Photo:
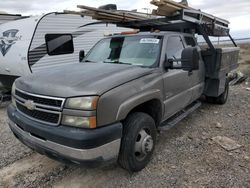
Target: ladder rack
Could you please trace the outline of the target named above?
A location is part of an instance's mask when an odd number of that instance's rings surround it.
[[[120,10],[104,10],[100,8],[89,7],[82,5],[76,6],[82,10],[79,12],[69,11],[65,11],[65,13],[78,14],[85,16],[89,16],[102,22],[115,24],[119,26],[124,27],[138,29],[142,31],[150,31],[153,29],[158,29],[164,31],[177,31],[193,33],[204,34],[204,32],[209,36],[229,36],[229,23],[228,21],[214,16],[181,4],[170,0],[152,0],[152,4],[158,6],[158,9],[154,11],[156,15],[139,15],[139,13]]]
[[[213,36],[217,37],[222,36],[229,36],[229,22],[227,21],[213,16],[200,11],[187,9],[183,9],[173,16],[158,17],[154,19],[140,20],[124,22],[124,21],[115,24],[121,27],[125,27],[130,28],[139,29],[142,31],[150,31],[153,29],[158,29],[162,31],[175,31],[191,33],[195,33],[203,35],[205,31],[207,36]]]

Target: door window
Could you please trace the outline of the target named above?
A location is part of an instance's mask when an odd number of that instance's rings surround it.
[[[181,59],[181,55],[184,48],[184,46],[182,40],[180,36],[171,36],[168,38],[167,47],[167,53],[166,51],[168,59],[172,58],[175,59]]]

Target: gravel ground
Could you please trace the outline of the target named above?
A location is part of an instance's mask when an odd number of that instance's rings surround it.
[[[0,109],[0,168],[1,168],[10,164],[22,158],[31,154],[32,152],[27,148],[22,145],[12,134],[8,126],[7,125],[7,115],[5,109]]]
[[[201,108],[189,116],[175,127],[168,131],[159,134],[155,154],[150,164],[142,172],[131,174],[113,164],[102,167],[91,169],[75,166],[67,166],[32,152],[17,141],[8,128],[5,109],[0,110],[0,181],[0,187],[83,187],[178,187],[190,187],[194,188],[199,187],[235,187],[250,188],[250,91],[247,90],[245,85],[231,87],[231,91],[229,100],[227,104],[223,106],[216,106],[208,104],[204,104]],[[232,139],[243,147],[229,152],[224,149],[213,141],[212,138],[218,136],[225,136]]]

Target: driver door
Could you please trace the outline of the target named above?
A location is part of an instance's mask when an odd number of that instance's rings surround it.
[[[170,117],[187,106],[190,102],[192,94],[190,90],[190,77],[188,72],[180,69],[175,69],[173,70],[166,70],[163,76],[164,83],[165,97],[164,106],[165,104],[165,119],[169,118]],[[166,53],[167,59],[181,59],[181,55],[184,48],[184,44],[182,39],[180,35],[173,35],[168,37],[167,42]],[[176,66],[180,65],[181,67],[181,62],[175,62]]]

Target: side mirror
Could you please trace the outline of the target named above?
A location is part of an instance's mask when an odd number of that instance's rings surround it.
[[[85,57],[85,51],[83,50],[82,49],[79,53],[79,62],[81,62]]]
[[[189,71],[190,72],[194,70],[198,70],[199,68],[199,61],[200,57],[197,48],[193,47],[188,47],[190,48],[185,48],[182,52],[181,59],[176,59],[172,58],[168,59],[166,55],[164,65],[165,69],[181,69],[185,71]],[[174,65],[174,62],[181,62],[181,65]]]
[[[167,56],[168,55],[165,55],[164,66],[164,67],[166,70],[175,68],[173,67],[174,59],[170,58],[172,59],[168,59]]]
[[[188,71],[190,72],[194,70],[198,70],[199,68],[199,58],[200,60],[198,49],[194,47],[188,47],[190,48],[185,48],[182,52],[181,60],[182,64],[182,68],[184,71]]]

